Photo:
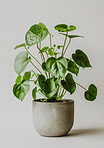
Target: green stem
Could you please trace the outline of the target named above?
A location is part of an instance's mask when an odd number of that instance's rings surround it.
[[[30,62],[42,75],[42,72],[30,61]]]
[[[51,33],[49,31],[50,41],[50,49],[52,46],[52,42],[51,37]]]
[[[33,58],[37,61],[40,66],[41,66],[40,62],[27,50],[25,46],[25,50],[26,50],[28,54],[30,54],[32,58]]]
[[[62,87],[59,88],[59,93],[58,95],[60,98],[61,94]]]
[[[38,43],[37,46],[37,47],[40,52],[41,56],[42,54],[43,60],[45,63],[45,58],[42,52],[41,53],[41,49],[38,47]]]
[[[46,97],[46,96],[39,92],[36,93],[38,93],[44,97]]]
[[[65,89],[63,96],[62,97],[66,94],[66,90]]]
[[[88,90],[81,85],[76,82],[75,83],[82,88],[87,91]]]
[[[44,72],[47,78],[48,78],[47,72],[44,70]]]
[[[66,94],[66,90],[63,89],[62,93],[60,97],[60,99]]]
[[[41,49],[41,41],[39,44],[39,48]]]
[[[37,76],[36,73],[32,70],[31,70],[34,74],[37,78]]]
[[[63,57],[65,45],[66,44],[67,36],[68,32],[66,32],[66,37],[65,38],[63,47],[62,52],[62,57]]]
[[[50,77],[50,72],[49,74],[49,79]]]
[[[62,96],[64,92],[64,87],[60,96],[61,99],[61,95]]]
[[[66,52],[71,41],[71,39],[69,39],[69,41],[65,50],[63,54],[63,56]]]

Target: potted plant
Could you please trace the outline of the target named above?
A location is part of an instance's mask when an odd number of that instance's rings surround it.
[[[78,49],[72,55],[70,58],[66,58],[65,55],[70,43],[73,38],[83,37],[83,36],[69,34],[77,28],[73,25],[59,24],[54,27],[55,30],[59,32],[59,34],[65,37],[64,43],[58,45],[52,44],[51,40],[53,36],[51,34],[47,28],[43,23],[39,23],[34,25],[30,27],[25,36],[25,43],[16,46],[14,49],[22,47],[26,50],[21,52],[16,56],[14,64],[14,68],[18,76],[13,87],[13,93],[19,100],[23,101],[30,88],[29,82],[34,82],[34,87],[32,91],[33,103],[33,119],[34,125],[39,134],[43,136],[60,136],[65,135],[69,132],[72,127],[74,118],[74,101],[70,99],[62,99],[68,91],[70,95],[74,93],[76,89],[76,84],[85,90],[84,95],[85,99],[89,101],[95,100],[97,95],[97,89],[95,85],[91,84],[87,89],[78,83],[73,79],[73,75],[78,76],[79,70],[80,67],[85,68],[90,68],[91,65],[87,56],[82,50]],[[38,50],[41,57],[41,63],[30,51],[30,46],[34,46],[35,50]],[[49,34],[49,46],[42,47],[42,42]],[[22,73],[26,68],[29,63],[33,65],[33,70],[27,71],[23,74]],[[41,94],[43,98],[37,99],[36,95],[37,93]],[[37,61],[38,67],[33,63]]]

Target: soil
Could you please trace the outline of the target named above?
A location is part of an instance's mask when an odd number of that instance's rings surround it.
[[[70,101],[67,99],[56,100],[55,98],[53,99],[49,100],[51,99],[37,99],[33,101],[40,102],[45,102],[43,103],[48,102],[65,102],[63,103],[68,102]]]

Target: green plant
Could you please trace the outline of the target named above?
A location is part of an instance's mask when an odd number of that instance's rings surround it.
[[[70,35],[70,32],[76,30],[76,28],[74,25],[70,25],[69,27],[65,24],[60,24],[55,26],[54,29],[58,31],[60,35],[66,36],[63,44],[59,45],[52,44],[51,40],[52,36],[45,25],[43,23],[39,23],[32,26],[27,32],[25,36],[25,43],[18,45],[13,49],[16,49],[22,47],[26,50],[21,52],[16,56],[14,64],[14,68],[18,76],[16,79],[15,84],[13,87],[13,92],[16,97],[22,101],[24,99],[30,88],[30,86],[29,82],[34,82],[35,87],[32,91],[32,95],[34,100],[36,100],[36,93],[38,93],[42,95],[45,99],[40,101],[59,101],[65,94],[67,90],[70,94],[74,93],[76,89],[76,85],[80,86],[81,87],[85,90],[84,95],[86,100],[92,101],[96,99],[97,93],[97,89],[95,85],[91,84],[88,89],[85,88],[76,82],[75,82],[73,78],[73,74],[77,76],[79,72],[79,67],[85,68],[89,68],[92,66],[91,65],[87,56],[82,50],[78,49],[72,54],[71,58],[65,58],[64,56],[66,52],[68,49],[70,43],[73,38],[82,37],[84,36],[74,35]],[[42,64],[38,61],[36,57],[33,56],[30,52],[30,46],[34,46],[35,50],[38,49],[40,56],[41,56]],[[49,40],[50,45],[49,46],[41,47],[41,43],[49,34],[50,42]],[[24,75],[20,75],[26,68],[29,63],[32,64],[32,65],[34,69],[24,73]],[[39,68],[34,64],[32,60],[34,60],[38,64],[40,68]]]

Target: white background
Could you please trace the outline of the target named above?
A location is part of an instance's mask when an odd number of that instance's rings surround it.
[[[38,0],[0,0],[0,148],[31,148],[56,147],[88,148],[88,147],[95,148],[104,148],[104,0]],[[54,34],[53,43],[63,43],[63,37],[58,36],[58,32],[54,31],[54,27],[56,24],[63,23],[76,25],[77,27],[75,34],[83,35],[86,38],[80,39],[82,38],[74,39],[72,41],[70,47],[67,52],[66,56],[70,57],[75,50],[80,48],[82,50],[87,54],[94,69],[80,69],[79,75],[75,80],[87,88],[89,84],[93,83],[98,87],[98,92],[97,99],[93,102],[89,102],[85,100],[83,95],[84,91],[78,87],[75,93],[71,97],[68,93],[64,98],[70,98],[74,99],[75,103],[75,116],[74,125],[72,130],[68,136],[64,137],[52,138],[42,137],[38,135],[33,126],[32,119],[32,101],[31,90],[28,94],[23,102],[20,101],[13,96],[12,89],[17,75],[14,70],[13,66],[15,57],[19,51],[23,51],[23,49],[13,50],[14,46],[24,42],[24,36],[29,27],[34,24],[39,22],[43,22],[49,29],[52,34]],[[30,50],[37,56],[35,57],[39,58],[38,53],[35,46]],[[43,45],[48,45],[48,37],[43,41]],[[28,66],[28,70],[32,68],[31,66]],[[31,88],[32,90],[33,86],[32,84]]]

